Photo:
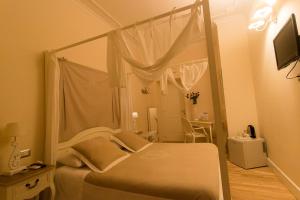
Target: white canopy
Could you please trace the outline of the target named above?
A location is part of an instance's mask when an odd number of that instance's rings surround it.
[[[192,44],[199,43],[206,43],[204,23],[201,7],[196,4],[189,12],[179,16],[171,15],[168,19],[164,19],[153,21],[125,30],[118,30],[110,32],[108,36],[107,55],[108,72],[110,77],[112,86],[117,87],[126,87],[126,79],[125,66],[127,62],[132,68],[132,72],[140,78],[146,81],[161,81],[161,88],[164,93],[167,89],[165,82],[169,79],[181,90],[185,92],[189,91],[199,80],[202,76],[207,68],[207,61],[204,62],[200,61],[189,64],[184,64],[179,67],[180,73],[181,84],[175,82],[173,73],[170,66],[174,58]],[[206,52],[206,47],[202,49]]]

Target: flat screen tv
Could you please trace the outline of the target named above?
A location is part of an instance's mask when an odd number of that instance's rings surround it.
[[[293,14],[292,14],[288,21],[280,31],[273,41],[276,56],[277,66],[278,70],[279,70],[286,67],[292,62],[298,60],[300,57],[300,47],[298,31],[296,21],[295,15]]]

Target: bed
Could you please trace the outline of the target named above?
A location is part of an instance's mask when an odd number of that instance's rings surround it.
[[[215,49],[212,25],[208,0],[197,0],[195,4],[173,10],[140,22],[69,45],[45,53],[46,119],[45,155],[44,160],[47,165],[56,165],[56,155],[80,141],[98,136],[104,133],[113,133],[109,130],[102,130],[95,133],[82,132],[66,142],[60,143],[57,149],[57,143],[62,137],[67,139],[75,133],[88,127],[101,126],[109,126],[106,124],[98,121],[104,112],[95,112],[94,104],[87,103],[79,96],[101,101],[101,96],[89,95],[78,95],[76,90],[74,104],[79,106],[77,114],[71,114],[61,105],[67,103],[63,100],[61,80],[66,80],[63,75],[57,53],[70,48],[105,37],[107,37],[107,64],[111,86],[115,88],[126,88],[126,72],[130,71],[144,80],[163,80],[162,85],[167,86],[168,79],[166,75],[168,69],[168,76],[172,79],[172,83],[178,85],[174,77],[171,64],[179,64],[180,59],[174,59],[190,46],[196,44],[205,45],[196,57],[200,59],[208,57],[208,63],[198,63],[201,68],[208,64],[212,83],[214,102],[219,102],[218,87],[217,53]],[[133,199],[222,199],[222,188],[219,170],[219,161],[216,148],[210,144],[153,144],[143,151],[133,154],[105,173],[98,175],[86,168],[69,168],[65,166],[58,168],[56,173],[57,199],[108,199]],[[130,98],[121,98],[112,119],[119,119],[113,125],[124,125],[123,129],[132,124]],[[226,135],[222,126],[222,114],[220,109],[215,109],[215,124],[220,149],[224,148],[223,140]],[[221,151],[220,156],[222,167],[222,179],[225,199],[230,199],[230,195],[226,167],[225,151]],[[99,79],[89,79],[82,73],[75,73],[88,80],[84,89],[90,89]],[[76,123],[70,123],[67,114],[71,119],[75,116],[79,117]],[[71,130],[72,135],[59,135],[65,130]],[[119,96],[131,97],[127,90],[121,90],[125,93]],[[174,14],[181,13],[189,18],[175,16]],[[141,40],[132,40],[137,33]],[[135,164],[134,160],[139,161],[145,165]],[[125,171],[125,167],[132,166],[130,170]],[[134,70],[124,69],[127,65]],[[86,108],[83,103],[91,105]],[[71,124],[75,127],[66,127]],[[180,26],[175,25],[176,20]],[[196,78],[192,82],[197,83]],[[93,116],[100,113],[101,116]],[[155,172],[155,176],[149,176]],[[159,26],[155,26],[157,21]],[[182,87],[177,87],[182,91]]]
[[[212,144],[206,144],[195,143],[191,144],[181,143],[153,143],[141,151],[133,153],[128,157],[115,165],[110,169],[104,173],[96,173],[86,167],[76,168],[65,166],[57,167],[55,178],[56,189],[57,193],[56,200],[66,200],[70,199],[75,200],[114,200],[118,199],[127,200],[160,200],[164,199],[205,200],[211,200],[222,199],[222,187],[220,178],[218,152],[217,148]],[[108,138],[117,131],[111,129],[98,127],[86,130],[78,134],[68,141],[58,144],[58,155],[68,149],[73,145],[88,139],[99,137]]]

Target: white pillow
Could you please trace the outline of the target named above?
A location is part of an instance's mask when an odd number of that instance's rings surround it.
[[[149,146],[153,144],[148,142],[148,141],[133,133],[127,132],[120,132],[122,133],[118,133],[112,136],[111,135],[111,140],[115,142],[129,151],[134,152],[139,152],[145,149]]]
[[[83,167],[84,165],[84,164],[79,158],[75,156],[72,149],[70,149],[72,148],[68,149],[60,153],[57,158],[57,162],[63,165],[72,167],[77,168]]]
[[[114,144],[112,142],[101,137],[97,137],[99,138],[90,139],[83,142],[77,144],[73,146],[73,153],[79,158],[91,169],[96,172],[101,173],[102,173],[108,170],[120,162],[124,160],[129,157],[129,154],[128,154],[120,149]]]

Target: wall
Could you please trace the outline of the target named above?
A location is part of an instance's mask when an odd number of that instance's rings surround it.
[[[194,119],[200,117],[203,112],[207,112],[210,120],[214,121],[213,111],[212,94],[210,83],[209,68],[192,90],[193,92],[200,91],[200,96],[196,105],[193,105],[190,100],[185,99],[183,93],[179,98],[177,93],[173,91],[174,87],[171,82],[169,88],[173,93],[166,96],[161,95],[160,87],[158,83],[153,84],[149,86],[150,94],[146,95],[141,93],[141,89],[145,87],[142,81],[133,74],[130,76],[132,84],[131,85],[133,111],[137,111],[139,113],[139,117],[137,121],[138,129],[143,131],[147,131],[148,127],[147,120],[147,109],[150,107],[163,107],[161,102],[165,99],[181,98],[181,101],[185,100],[185,110],[189,118]],[[182,52],[172,59],[169,65],[172,66],[174,65],[174,71],[178,72],[180,70],[175,67],[179,63],[190,62],[194,60],[207,57],[205,43],[192,45],[187,48]],[[171,102],[174,108],[176,100]],[[184,137],[177,137],[177,141]],[[160,110],[158,110],[158,115],[161,115]],[[180,113],[182,109],[178,107]],[[167,124],[171,127],[174,125],[170,124]],[[169,131],[169,134],[174,134]],[[173,129],[178,129],[178,127],[176,128]]]
[[[158,103],[159,87],[158,83],[151,83],[151,84],[147,86],[149,93],[150,94],[143,94],[141,90],[145,88],[146,86],[143,82],[143,81],[133,74],[129,75],[130,80],[132,99],[132,106],[133,112],[138,112],[139,116],[137,120],[137,129],[147,133],[148,129],[148,108],[151,107],[158,107]]]
[[[228,129],[229,136],[237,135],[243,132],[248,124],[253,124],[259,134],[256,106],[252,76],[251,65],[249,54],[248,40],[247,35],[247,22],[244,16],[240,14],[241,15],[234,15],[215,20],[218,28],[218,32],[220,51],[220,55],[222,70],[224,91],[226,110]]]
[[[300,162],[299,158],[300,146],[300,84],[298,80],[287,80],[285,77],[291,67],[278,71],[277,70],[275,55],[273,47],[273,39],[292,13],[296,13],[298,28],[300,28],[300,4],[299,0],[290,0],[288,1],[282,1],[282,5],[278,5],[278,20],[277,24],[271,24],[264,32],[249,32],[249,41],[253,66],[253,74],[258,110],[258,114],[260,125],[261,134],[266,140],[268,147],[269,158],[278,165],[287,176],[300,187]]]
[[[198,103],[194,106],[191,101],[185,98],[185,107],[187,116],[191,119],[200,118],[200,117],[203,112],[207,112],[209,117],[209,120],[214,121],[214,116],[212,98],[212,94],[210,80],[209,66],[208,65],[208,69],[203,76],[191,91],[196,92],[200,92],[200,95],[198,99]],[[178,63],[190,62],[193,60],[203,59],[207,59],[206,41],[199,44],[195,44],[190,46],[174,58],[171,62]]]
[[[192,119],[201,118],[201,117],[203,113],[208,113],[208,120],[210,121],[214,121],[214,115],[212,98],[212,94],[210,82],[209,69],[208,69],[203,76],[195,86],[192,91],[199,91],[200,95],[197,100],[197,104],[192,104],[192,101],[185,98],[186,102],[186,109],[190,109],[191,113],[190,118]]]
[[[0,42],[1,46],[0,51],[0,89],[1,93],[0,104],[0,128],[8,122],[16,121],[20,123],[21,129],[23,136],[19,137],[20,148],[32,148],[32,157],[23,160],[23,164],[27,164],[39,160],[43,159],[43,152],[45,128],[44,119],[45,112],[44,107],[44,61],[43,52],[48,49],[53,49],[97,35],[107,31],[112,27],[94,15],[83,9],[75,0],[32,0],[22,1],[0,0],[0,10],[1,16],[0,21],[1,33]],[[79,48],[65,52],[67,58],[83,64],[90,65],[97,68],[104,68],[105,64],[105,46],[104,48],[105,41],[102,41]],[[93,52],[87,49],[89,45]],[[4,152],[0,148],[0,154]]]

